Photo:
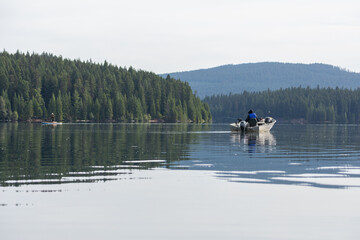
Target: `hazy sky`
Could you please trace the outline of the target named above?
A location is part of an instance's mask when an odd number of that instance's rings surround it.
[[[207,68],[220,65],[267,61],[274,61],[300,63],[325,63],[360,72],[360,1],[354,0],[225,0],[218,1],[212,0],[201,1],[193,0],[172,1],[168,0],[97,0],[0,0],[0,48],[12,53],[18,50],[38,53],[47,52],[73,59],[92,60],[96,62],[106,61],[119,66],[132,66],[137,69],[142,69],[160,73]]]

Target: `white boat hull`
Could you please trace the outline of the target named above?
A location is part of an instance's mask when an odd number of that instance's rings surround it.
[[[230,130],[236,132],[241,132],[245,133],[250,132],[269,132],[272,128],[276,122],[275,118],[274,120],[273,118],[272,121],[267,123],[263,122],[259,122],[258,125],[251,127],[247,125],[249,124],[244,121],[242,121],[238,123],[234,123],[230,124]]]

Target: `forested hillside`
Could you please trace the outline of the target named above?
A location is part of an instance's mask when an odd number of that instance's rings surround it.
[[[360,87],[360,74],[347,71],[338,67],[324,64],[297,64],[269,62],[253,63],[234,65],[226,65],[213,68],[182,72],[170,73],[170,76],[176,79],[180,79],[189,83],[193,90],[197,92],[197,95],[201,98],[208,96],[220,94],[239,93],[246,91],[251,92],[268,90],[276,90],[281,88],[296,87],[300,86],[314,88],[318,86],[327,88],[328,87],[337,88],[335,87],[354,89]]]
[[[274,91],[251,92],[244,92],[240,94],[219,95],[205,98],[204,101],[209,104],[214,122],[233,122],[239,117],[245,119],[249,109],[253,109],[257,113],[258,117],[262,117],[271,116],[279,120],[303,119],[308,122],[313,123],[322,123],[326,122],[337,123],[360,123],[360,89],[353,90],[336,88],[316,88],[314,89],[297,87],[299,88],[292,88],[282,89]]]
[[[97,64],[90,61],[86,62],[70,60],[48,54],[24,54],[20,53],[12,54],[3,51],[0,55],[0,120],[19,120],[24,121],[36,118],[45,119],[53,112],[56,116],[56,120],[63,121],[90,120],[99,122],[110,121],[126,122],[131,121],[141,122],[153,119],[160,119],[170,122],[180,121],[185,122],[190,121],[197,122],[210,121],[211,117],[207,103],[203,104],[192,92],[192,90],[188,84],[168,77],[164,79],[153,73],[144,71],[137,71],[132,68],[121,68],[107,63]]]

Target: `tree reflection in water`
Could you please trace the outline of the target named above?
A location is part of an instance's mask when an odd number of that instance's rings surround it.
[[[189,142],[195,142],[198,137],[198,134],[186,134],[189,132],[207,129],[209,125],[185,124],[66,124],[54,127],[35,124],[19,124],[0,124],[0,163],[1,185],[14,185],[28,183],[49,183],[81,181],[94,181],[115,179],[122,174],[129,174],[134,169],[149,169],[160,166],[167,167],[174,161],[187,160],[187,151]]]

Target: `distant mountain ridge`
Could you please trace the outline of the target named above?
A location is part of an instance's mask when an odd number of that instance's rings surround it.
[[[295,87],[300,86],[314,88],[318,86],[336,88],[334,87],[355,89],[360,87],[360,73],[351,72],[336,66],[318,63],[310,64],[289,63],[269,62],[260,62],[258,63],[249,63],[234,65],[225,65],[207,69],[203,69],[190,71],[161,74],[162,77],[169,75],[173,78],[188,82],[192,89],[197,92],[197,95],[201,98],[208,96],[220,94],[239,93],[246,91],[253,92],[267,90],[267,89],[274,90],[282,88]]]

